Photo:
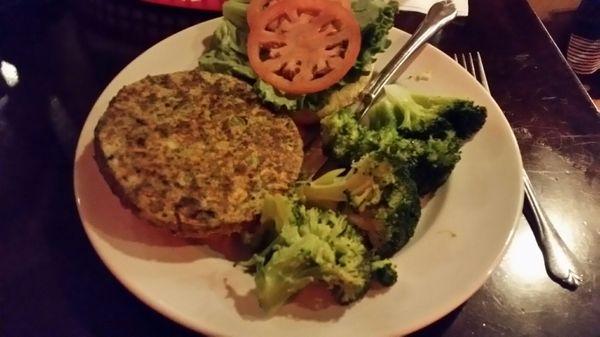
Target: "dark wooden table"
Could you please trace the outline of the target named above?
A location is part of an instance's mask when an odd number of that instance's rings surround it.
[[[195,334],[170,321],[143,304],[125,289],[102,264],[85,236],[75,207],[72,182],[74,150],[79,131],[95,99],[116,73],[137,55],[160,39],[184,27],[217,16],[213,14],[164,9],[124,0],[32,1],[12,1],[0,3],[0,59],[15,66],[20,77],[14,87],[0,80],[0,336],[191,336]],[[415,335],[472,336],[600,336],[600,286],[597,280],[600,266],[600,118],[580,84],[525,0],[470,0],[471,16],[458,20],[442,32],[435,43],[447,53],[477,51],[483,54],[493,95],[511,122],[521,148],[525,166],[549,215],[583,264],[587,283],[574,292],[562,288],[548,278],[533,234],[524,218],[520,221],[517,233],[504,259],[481,289],[461,307]],[[412,31],[421,16],[403,13],[397,20],[398,27]]]

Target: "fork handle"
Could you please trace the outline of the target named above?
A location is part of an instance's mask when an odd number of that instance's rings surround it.
[[[568,248],[550,221],[540,205],[538,201],[529,178],[525,170],[523,170],[523,177],[525,189],[525,198],[531,209],[536,221],[530,222],[532,226],[536,226],[539,233],[540,247],[545,258],[545,262],[548,273],[560,283],[569,288],[575,289],[583,282],[582,276],[578,270],[576,259],[573,254]]]
[[[362,107],[358,114],[358,119],[362,120],[377,98],[386,84],[395,76],[397,72],[409,59],[412,55],[436,33],[444,26],[455,18],[457,14],[456,6],[450,1],[440,1],[431,6],[427,14],[415,32],[403,46],[400,50],[381,71],[376,79],[370,82],[368,86],[362,95],[361,100]]]

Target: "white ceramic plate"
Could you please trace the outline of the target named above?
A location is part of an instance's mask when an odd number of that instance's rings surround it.
[[[140,222],[128,211],[122,207],[101,176],[93,159],[93,129],[111,99],[121,87],[147,75],[172,72],[194,68],[208,38],[220,22],[216,19],[197,25],[173,35],[149,49],[121,71],[102,93],[93,107],[82,130],[76,152],[74,187],[81,220],[92,244],[112,273],[134,294],[154,309],[189,328],[208,334],[232,336],[312,336],[385,336],[409,333],[438,319],[466,301],[484,282],[499,261],[512,236],[522,203],[521,159],[514,136],[500,109],[487,92],[465,71],[439,50],[428,45],[399,80],[409,88],[426,93],[465,97],[487,107],[489,116],[484,128],[464,147],[463,156],[450,178],[425,208],[415,236],[393,259],[399,274],[398,282],[389,289],[370,292],[365,298],[350,306],[331,305],[321,310],[314,310],[293,303],[287,305],[271,318],[265,317],[259,308],[252,292],[253,278],[207,247],[194,245]],[[379,70],[407,39],[409,35],[394,28],[390,34],[392,45],[377,64]],[[428,81],[415,81],[408,77],[426,73],[432,75]]]

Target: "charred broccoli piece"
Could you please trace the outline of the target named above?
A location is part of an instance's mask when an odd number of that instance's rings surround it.
[[[460,150],[463,142],[458,138],[454,132],[448,131],[443,138],[430,138],[423,142],[422,154],[417,162],[411,169],[411,177],[415,182],[420,196],[433,192],[447,180],[461,156]]]
[[[373,279],[379,283],[384,286],[390,286],[394,284],[397,280],[397,273],[393,264],[390,260],[386,259],[378,260],[374,261],[371,265]]]
[[[390,257],[401,249],[413,235],[421,213],[420,201],[415,182],[409,176],[407,172],[405,170],[397,174],[397,179],[394,185],[389,187],[385,192],[383,198],[383,202],[373,209],[374,219],[369,226],[364,227],[367,231],[374,253],[383,257]]]
[[[388,125],[379,129],[371,129],[358,123],[350,109],[344,109],[323,119],[322,123],[326,142],[325,152],[345,165],[358,160],[363,156],[372,152],[376,152],[386,157],[393,167],[405,167],[411,178],[416,181],[419,196],[433,191],[445,182],[456,164],[460,159],[460,151],[463,141],[451,130],[441,133],[435,137],[424,139],[407,138],[399,134],[397,129]]]

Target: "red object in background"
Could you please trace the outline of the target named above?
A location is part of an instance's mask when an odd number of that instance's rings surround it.
[[[214,11],[221,11],[224,0],[141,0],[144,2],[158,4],[168,6],[186,8],[199,10]]]

